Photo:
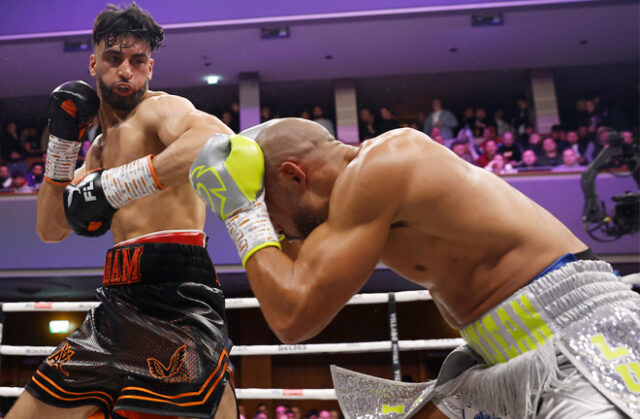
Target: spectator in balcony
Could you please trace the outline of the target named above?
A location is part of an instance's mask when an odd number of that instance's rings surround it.
[[[28,155],[36,155],[41,152],[40,147],[40,139],[39,135],[38,130],[32,127],[28,127],[23,129],[20,133],[20,142],[23,148]]]
[[[473,107],[467,107],[464,111],[461,125],[460,130],[462,130],[466,128],[472,130],[475,126],[475,111]]]
[[[537,163],[537,156],[534,151],[529,149],[524,151],[522,156],[522,160],[518,167],[518,171],[524,171],[541,170],[539,165]]]
[[[16,170],[16,171],[12,172],[11,177],[12,177],[11,192],[16,193],[30,193],[34,192],[34,189],[28,185],[27,181],[26,181],[24,173]]]
[[[368,108],[361,108],[359,112],[359,118],[358,122],[359,136],[360,142],[361,142],[367,139],[376,137],[378,134],[375,128],[375,117]]]
[[[32,164],[30,169],[26,176],[27,181],[29,186],[33,188],[37,191],[39,191],[41,185],[44,179],[44,167],[42,162],[36,162]]]
[[[517,172],[510,163],[506,162],[504,158],[501,154],[496,154],[492,160],[485,166],[485,169],[495,174],[499,175],[512,174]]]
[[[572,148],[566,148],[562,153],[562,164],[552,168],[552,172],[573,172],[580,171],[584,170],[584,166],[581,166],[578,161],[577,156],[575,152]]]
[[[18,153],[21,160],[25,154],[25,150],[20,141],[17,129],[17,125],[14,123],[9,123],[6,127],[5,133],[1,140],[0,147],[3,159],[8,161],[12,153]]]
[[[532,126],[533,120],[532,114],[532,110],[528,102],[524,97],[519,97],[516,101],[516,109],[514,113],[515,115],[511,125],[517,134],[523,134],[528,125]]]
[[[589,132],[594,133],[596,132],[598,127],[603,124],[603,119],[601,115],[596,111],[595,103],[591,100],[586,100],[586,107],[588,122],[588,128]]]
[[[511,130],[510,125],[504,119],[504,113],[503,109],[497,109],[493,115],[494,123],[496,127],[497,137],[501,137],[507,132]]]
[[[6,160],[6,163],[9,167],[10,172],[19,171],[23,173],[27,172],[29,168],[27,164],[23,160],[23,156],[17,151],[12,151]]]
[[[507,163],[512,163],[512,164],[520,162],[522,155],[522,151],[519,145],[515,143],[514,135],[510,131],[506,131],[503,136],[503,143],[499,146],[498,151],[499,154],[503,155]]]
[[[272,112],[269,106],[262,106],[260,112],[260,116],[261,122],[265,122],[273,118]]]
[[[484,145],[484,153],[476,159],[476,164],[481,167],[486,167],[493,159],[498,152],[498,148],[497,143],[493,140],[488,140]]]
[[[240,119],[239,115],[240,109],[238,102],[234,101],[233,101],[230,106],[230,110],[232,117],[232,125],[229,127],[235,132],[239,132],[240,130]]]
[[[589,118],[587,110],[586,101],[585,99],[580,99],[576,101],[576,111],[573,121],[574,126],[577,127],[584,125],[585,126],[589,126]]]
[[[542,143],[541,136],[537,133],[533,132],[529,137],[528,143],[525,149],[530,149],[532,150],[538,155],[542,154]]]
[[[222,114],[221,118],[220,118],[222,122],[230,128],[233,121],[233,119],[232,115],[230,111],[224,111]],[[236,132],[235,129],[234,132]]]
[[[382,107],[379,112],[380,119],[377,122],[375,126],[376,130],[379,134],[395,129],[399,128],[399,125],[397,121],[390,110],[386,107]]]
[[[458,120],[452,112],[442,107],[442,102],[438,97],[432,101],[432,111],[426,118],[423,131],[428,134],[430,133],[433,127],[439,127],[441,130],[442,136],[446,139],[454,138],[453,130],[458,126]]]
[[[550,167],[556,166],[560,164],[561,160],[561,156],[558,152],[556,143],[554,139],[550,137],[548,137],[543,140],[542,147],[542,152],[538,156],[538,162],[539,166]]]
[[[427,116],[425,112],[421,111],[419,111],[417,115],[417,120],[418,130],[422,130],[424,126]]]
[[[1,166],[0,164],[0,189],[3,193],[4,192],[8,191],[11,187],[12,183],[11,173],[8,166],[6,164],[2,164]]]
[[[577,163],[583,165],[587,164],[589,160],[585,157],[592,155],[595,148],[593,143],[590,141],[580,143],[578,134],[575,130],[567,132],[566,140],[560,144],[558,148],[564,151],[565,150],[569,149],[573,150],[576,157]]]
[[[326,128],[331,134],[331,135],[335,137],[335,128],[333,122],[324,116],[324,112],[321,106],[317,105],[313,109],[313,120]]]
[[[532,124],[528,123],[524,128],[523,131],[516,136],[516,142],[523,150],[528,149],[530,136],[535,132]]]
[[[454,153],[464,160],[472,164],[475,164],[475,160],[469,150],[469,145],[467,141],[459,140],[455,140],[452,145],[451,148]]]
[[[485,129],[490,126],[494,126],[492,122],[488,120],[485,108],[477,108],[475,114],[475,119],[473,131],[474,133],[474,137],[478,138],[482,137]]]

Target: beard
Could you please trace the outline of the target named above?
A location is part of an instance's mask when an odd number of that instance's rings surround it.
[[[315,228],[327,221],[326,218],[313,213],[313,209],[312,211],[311,208],[300,208],[293,216],[292,220],[296,229],[301,236],[299,239],[303,240],[307,238]]]
[[[99,76],[98,79],[98,84],[102,100],[118,111],[124,111],[128,113],[132,111],[142,100],[148,88],[148,81],[145,81],[144,85],[139,89],[133,91],[129,96],[122,96],[115,93],[114,85],[110,87],[107,86]]]

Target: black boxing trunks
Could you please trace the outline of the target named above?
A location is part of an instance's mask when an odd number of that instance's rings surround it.
[[[233,385],[233,369],[228,357],[232,344],[227,334],[224,310],[225,302],[213,265],[204,246],[204,232],[160,232],[118,244],[107,253],[102,287],[95,290],[101,304],[90,311],[81,326],[62,342],[52,354],[44,361],[26,386],[28,392],[41,401],[59,407],[68,408],[91,404],[98,406],[107,418],[127,418],[127,411],[155,414],[207,418],[214,417],[226,385]]]

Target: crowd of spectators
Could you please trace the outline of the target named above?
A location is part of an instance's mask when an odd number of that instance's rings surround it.
[[[314,409],[308,410],[304,416],[303,415],[299,407],[295,405],[277,405],[272,416],[265,403],[259,403],[254,414],[247,412],[242,404],[239,405],[239,418],[242,419],[341,419],[345,417],[336,409]]]
[[[584,169],[602,149],[608,146],[609,132],[607,126],[621,131],[625,142],[631,143],[638,138],[629,130],[623,115],[615,106],[610,109],[601,100],[597,93],[590,98],[577,100],[575,111],[566,124],[553,126],[550,133],[539,133],[534,130],[534,119],[532,106],[523,98],[518,98],[511,110],[496,109],[490,113],[483,107],[468,107],[458,116],[446,107],[446,102],[439,98],[433,100],[428,112],[418,112],[415,120],[400,122],[389,107],[380,107],[377,112],[365,107],[359,109],[358,120],[359,138],[361,142],[402,126],[408,126],[424,132],[437,142],[449,148],[456,154],[468,162],[498,174],[538,171],[565,172],[578,172]],[[43,180],[44,164],[48,133],[46,129],[41,131],[29,125],[19,129],[16,123],[0,124],[0,192],[33,193],[38,191]],[[335,122],[321,105],[309,105],[294,115],[281,115],[265,105],[260,110],[261,122],[284,116],[295,116],[316,121],[336,136]],[[220,119],[236,133],[240,130],[239,116],[240,106],[234,101],[228,108],[218,112]],[[97,117],[85,136],[77,165],[82,164],[91,143],[101,131]]]

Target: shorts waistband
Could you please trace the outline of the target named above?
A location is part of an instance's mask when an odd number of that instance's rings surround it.
[[[122,245],[109,249],[106,256],[103,280],[103,286],[108,287],[138,284],[149,284],[191,282],[202,283],[216,288],[220,286],[213,264],[205,248],[201,246],[176,243],[142,243]]]
[[[535,349],[553,339],[554,334],[560,333],[571,324],[584,318],[599,307],[610,304],[624,304],[628,301],[634,302],[635,295],[630,288],[616,277],[608,263],[602,261],[586,260],[579,260],[565,264],[547,273],[524,287],[475,321],[462,327],[460,331],[462,337],[490,366],[513,359],[521,354]]]
[[[200,230],[164,230],[143,235],[116,243],[114,247],[142,243],[175,243],[205,247],[207,240],[207,234]]]

